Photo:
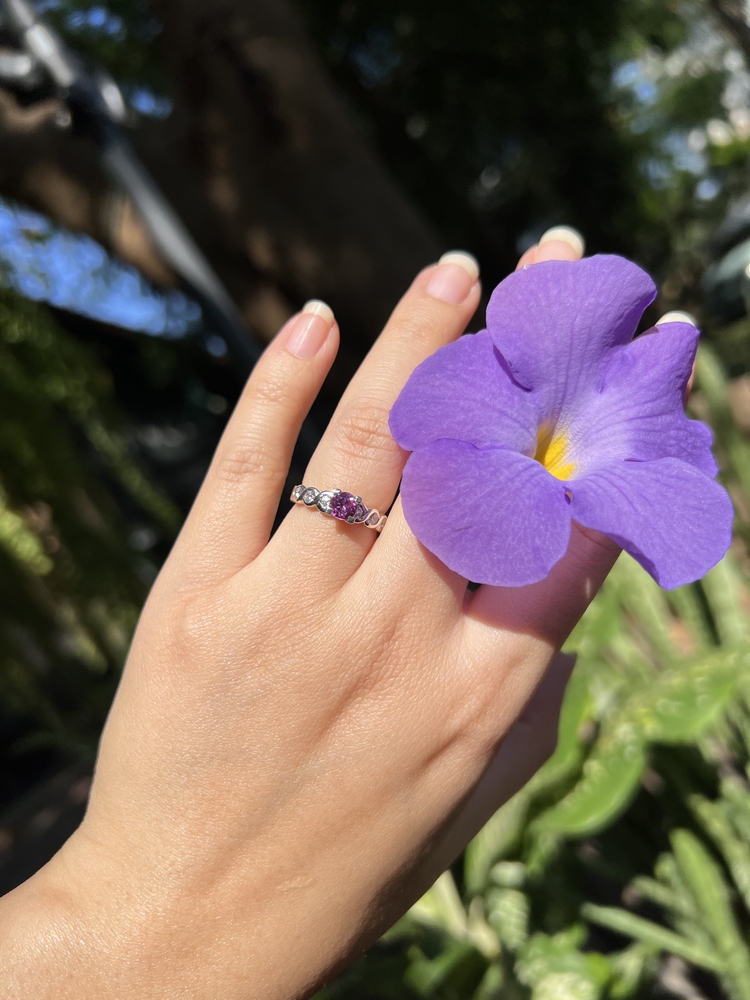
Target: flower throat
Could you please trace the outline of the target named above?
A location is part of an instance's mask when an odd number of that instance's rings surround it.
[[[566,481],[573,477],[575,470],[575,464],[568,459],[569,444],[567,434],[563,431],[555,433],[554,428],[547,425],[542,425],[538,432],[536,451],[533,458],[544,466],[555,478]]]

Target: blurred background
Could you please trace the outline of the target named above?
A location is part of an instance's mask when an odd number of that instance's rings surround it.
[[[467,248],[479,258],[488,292],[549,226],[567,222],[585,233],[589,251],[627,254],[655,275],[661,293],[647,320],[678,307],[699,316],[704,335],[691,411],[712,425],[723,476],[736,505],[736,540],[728,557],[700,583],[665,594],[630,560],[623,558],[568,644],[581,655],[566,697],[556,756],[493,819],[439,883],[354,968],[325,988],[320,997],[571,1000],[665,997],[750,999],[750,559],[750,28],[744,0],[462,0],[111,0],[106,6],[77,0],[0,1],[0,893],[34,873],[73,830],[83,815],[98,738],[142,603],[185,515],[254,358],[290,314],[312,296],[329,300],[343,328],[342,351],[301,439],[291,476],[297,476],[348,379],[417,270],[451,248]]]

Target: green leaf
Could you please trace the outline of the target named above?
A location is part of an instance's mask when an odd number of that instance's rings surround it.
[[[720,786],[722,799],[726,802],[733,823],[743,840],[750,842],[750,794],[747,789],[746,783],[736,776],[731,775],[723,779]]]
[[[638,943],[624,950],[612,958],[612,981],[609,986],[608,995],[614,1000],[626,1000],[637,993],[642,982],[650,971],[650,967],[654,964],[655,949],[651,946]]]
[[[715,641],[708,622],[705,608],[699,597],[698,589],[700,584],[691,584],[679,588],[669,593],[669,601],[676,609],[681,621],[689,627],[698,648],[707,649],[715,646]]]
[[[745,652],[719,650],[686,667],[676,667],[657,676],[652,684],[635,692],[608,725],[583,767],[581,780],[563,799],[541,814],[534,824],[536,830],[571,836],[586,836],[602,829],[626,808],[635,793],[646,762],[647,742],[681,743],[696,739],[716,720],[732,695],[748,656]]]
[[[750,911],[750,848],[745,840],[738,837],[730,817],[731,808],[727,802],[711,802],[700,795],[691,795],[688,799],[688,803],[713,841],[721,852],[732,875],[735,884],[744,899],[746,908]]]
[[[578,653],[581,658],[593,659],[599,656],[603,648],[615,638],[622,630],[622,609],[618,589],[613,579],[619,571],[619,559],[614,568],[604,583],[597,597],[589,606],[571,634],[564,647],[565,652]]]
[[[513,888],[505,888],[490,891],[487,898],[487,920],[495,932],[500,943],[512,951],[516,951],[524,945],[528,937],[528,928],[530,912],[530,902],[525,893]]]
[[[495,885],[504,888],[521,888],[526,880],[526,867],[522,862],[512,861],[501,861],[494,865],[490,873],[490,881]]]
[[[720,959],[710,951],[667,929],[660,925],[619,908],[598,906],[590,903],[582,905],[581,914],[588,920],[635,939],[662,951],[666,951],[679,956],[700,967],[713,971],[719,971],[721,964]]]
[[[45,554],[43,546],[38,536],[27,527],[20,515],[12,511],[5,505],[3,496],[0,491],[0,547],[6,550],[9,556],[16,560],[33,573],[40,576],[48,574],[53,566],[52,560]]]
[[[618,561],[618,571],[616,580],[623,607],[634,615],[639,627],[643,629],[658,655],[668,661],[674,657],[676,651],[669,632],[671,614],[665,593],[645,570],[630,556],[623,554]]]
[[[421,954],[412,961],[404,976],[404,982],[421,996],[428,997],[437,989],[449,981],[462,984],[467,980],[476,982],[482,975],[483,960],[473,946],[465,942],[452,942],[443,952],[434,959],[428,959]]]
[[[496,963],[492,963],[488,968],[471,1000],[500,1000],[501,992],[504,982],[504,974],[501,966]]]
[[[616,731],[600,739],[584,766],[582,778],[566,797],[542,814],[534,823],[535,832],[555,833],[570,836],[585,836],[599,831],[626,807],[636,790],[645,765],[644,742],[636,727],[630,723],[620,724]]]
[[[672,921],[675,928],[680,934],[707,949],[712,949],[711,938],[705,927],[703,919],[693,895],[673,854],[666,852],[657,858],[654,870],[658,880],[673,894]]]
[[[687,830],[679,829],[673,832],[670,838],[677,863],[703,917],[706,926],[712,937],[721,961],[722,979],[734,996],[740,1000],[746,1000],[750,995],[750,953],[740,933],[731,905],[728,887],[719,867],[697,837]]]
[[[735,690],[740,673],[745,667],[747,655],[721,650],[704,657],[689,666],[663,672],[655,681],[651,688],[635,695],[623,713],[629,715],[649,742],[678,743],[695,740],[717,719]]]
[[[444,872],[429,889],[408,911],[409,915],[419,923],[439,929],[454,939],[463,941],[467,938],[468,918],[463,906],[450,870]]]
[[[566,688],[561,710],[557,743],[554,753],[531,780],[526,787],[530,794],[537,795],[569,777],[580,767],[584,750],[580,737],[581,728],[593,718],[593,701],[590,691],[588,673],[577,664]]]
[[[739,645],[746,641],[748,636],[747,619],[741,608],[740,596],[745,589],[738,569],[732,555],[728,554],[723,560],[709,571],[701,582],[705,594],[710,607],[716,628],[722,643],[730,645]]]
[[[527,789],[522,789],[495,813],[488,822],[466,848],[464,859],[464,876],[467,892],[470,896],[478,894],[485,887],[490,870],[494,862],[501,858],[519,841],[527,816],[531,798]]]
[[[532,997],[536,1000],[560,1000],[565,997],[571,1000],[596,1000],[611,974],[611,963],[606,957],[595,952],[584,953],[578,950],[585,933],[579,924],[553,936],[540,933],[535,934],[521,951],[515,965],[515,972],[520,982],[532,988]]]
[[[680,896],[670,887],[655,879],[644,876],[638,876],[630,883],[630,887],[641,896],[667,910],[692,916],[693,906],[685,907],[684,903]]]

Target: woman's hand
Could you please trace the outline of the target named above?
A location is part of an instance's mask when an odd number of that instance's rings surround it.
[[[328,309],[319,305],[290,320],[258,364],[230,421],[195,506],[147,602],[102,740],[89,809],[81,827],[47,868],[2,901],[1,977],[8,998],[93,998],[286,998],[306,995],[376,938],[427,888],[498,806],[526,781],[554,747],[559,704],[569,666],[561,659],[532,699],[557,650],[608,572],[619,550],[602,537],[575,531],[568,554],[543,583],[523,589],[467,591],[467,582],[438,563],[410,534],[397,500],[382,535],[296,506],[268,541],[299,426],[334,359],[340,333]],[[305,485],[349,490],[383,512],[393,503],[405,458],[388,431],[388,411],[415,365],[461,333],[480,302],[478,275],[470,257],[451,256],[418,275],[346,392],[305,476]],[[570,241],[551,240],[525,254],[523,262],[581,256]]]

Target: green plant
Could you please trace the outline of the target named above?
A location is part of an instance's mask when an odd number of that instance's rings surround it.
[[[128,547],[120,509],[123,496],[169,536],[176,530],[181,515],[155,487],[132,459],[111,401],[108,375],[82,346],[58,328],[44,309],[4,289],[0,291],[0,700],[5,714],[24,721],[24,744],[52,741],[77,753],[93,752],[154,566]]]

